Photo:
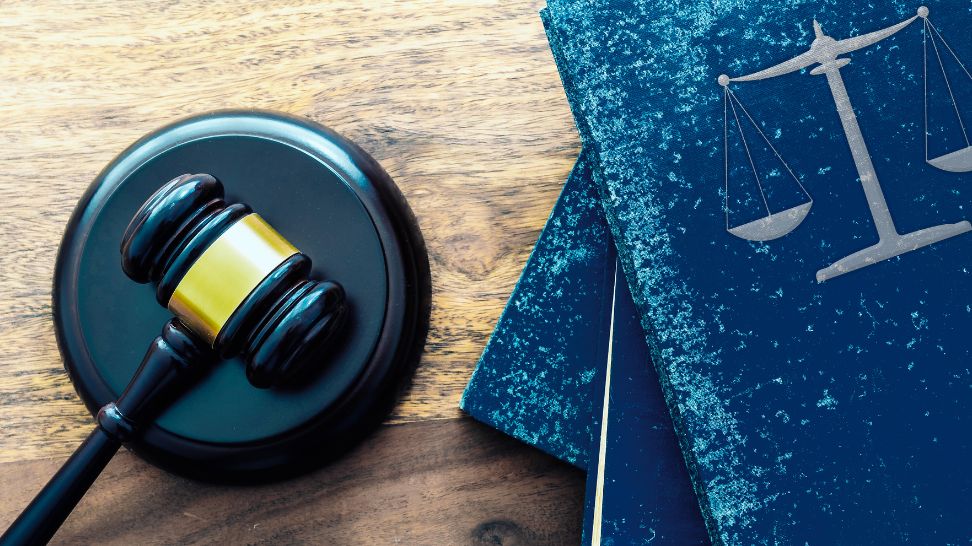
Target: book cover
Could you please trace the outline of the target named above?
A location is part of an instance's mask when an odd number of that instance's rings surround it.
[[[611,315],[610,342],[604,367],[599,368],[596,383],[603,384],[603,393],[595,401],[595,422],[599,431],[592,446],[588,471],[582,544],[596,546],[655,543],[688,545],[709,543],[704,523],[650,357],[640,320],[622,272],[616,267]]]
[[[582,153],[571,173],[461,399],[460,407],[476,419],[581,468],[587,468],[589,449],[593,438],[592,417],[594,394],[601,390],[594,384],[595,372],[603,363],[607,345],[615,254],[596,188],[591,179],[587,154]]]
[[[972,4],[954,1],[920,5],[849,0],[808,2],[698,2],[550,0],[548,6],[568,92],[584,142],[595,162],[608,219],[710,535],[715,544],[776,544],[964,543],[969,540],[970,386],[972,233],[972,153],[966,121],[971,119]]]

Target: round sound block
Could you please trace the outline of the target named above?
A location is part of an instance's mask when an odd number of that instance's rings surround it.
[[[380,166],[357,146],[324,127],[306,120],[270,112],[224,111],[189,118],[149,134],[119,155],[98,177],[83,196],[68,225],[58,254],[53,289],[54,324],[64,363],[78,393],[92,413],[119,396],[134,373],[148,346],[172,314],[156,302],[154,288],[131,281],[122,272],[119,247],[125,228],[142,203],[164,183],[184,173],[209,173],[224,183],[228,200],[246,203],[314,262],[313,278],[335,280],[344,286],[350,308],[349,321],[332,356],[298,387],[262,390],[248,384],[240,360],[223,360],[169,406],[130,447],[146,459],[170,471],[196,478],[221,481],[258,481],[292,475],[328,461],[346,450],[383,420],[393,406],[399,390],[420,356],[427,332],[431,292],[428,259],[419,228],[401,193]]]

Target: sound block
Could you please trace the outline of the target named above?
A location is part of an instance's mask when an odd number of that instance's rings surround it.
[[[120,244],[125,228],[142,203],[160,186],[182,173],[210,173],[223,183],[229,200],[247,203],[314,262],[312,278],[337,280],[344,287],[350,307],[349,322],[331,358],[297,387],[262,390],[248,384],[240,360],[223,360],[169,406],[129,447],[142,457],[167,470],[193,478],[227,482],[254,482],[291,476],[327,462],[346,451],[383,420],[420,357],[428,329],[431,290],[428,259],[420,230],[404,198],[386,172],[360,148],[321,125],[295,117],[263,111],[223,111],[188,118],[149,134],[124,151],[100,173],[80,201],[69,222],[60,247],[54,275],[53,306],[55,329],[64,364],[79,395],[93,415],[105,404],[116,399],[132,377],[147,347],[172,315],[155,301],[154,288],[128,280],[120,266]]]

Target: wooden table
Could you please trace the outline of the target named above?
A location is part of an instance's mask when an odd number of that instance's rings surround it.
[[[578,152],[578,140],[537,13],[543,2],[515,0],[497,2],[278,0],[259,2],[117,2],[89,5],[80,2],[8,1],[0,4],[0,524],[6,526],[89,430],[92,421],[72,389],[57,353],[50,314],[50,285],[55,254],[65,222],[83,190],[111,158],[146,132],[186,115],[226,107],[257,107],[299,114],[331,126],[369,150],[398,182],[420,220],[430,250],[435,294],[431,336],[413,385],[383,429],[343,460],[304,478],[261,487],[223,487],[196,483],[164,473],[125,452],[116,457],[54,540],[66,543],[180,543],[185,542],[383,544],[500,544],[577,543],[583,492],[583,474],[464,417],[456,407],[463,388]]]

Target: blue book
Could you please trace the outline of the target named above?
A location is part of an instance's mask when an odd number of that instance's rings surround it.
[[[671,544],[709,544],[705,526],[650,357],[639,318],[622,272],[618,268],[613,283],[614,294],[611,315],[610,341],[605,364],[599,371],[603,392],[595,404],[595,422],[599,423],[588,471],[582,545]]]
[[[592,181],[587,154],[582,153],[573,169],[461,399],[460,407],[476,419],[572,464],[586,469],[594,431],[592,424],[593,400],[600,389],[594,382],[596,372],[603,363],[607,347],[607,332],[610,327],[611,283],[614,272],[615,254],[596,187]]]
[[[970,447],[972,287],[972,150],[968,122],[972,121],[972,10],[968,1],[941,1],[929,7],[851,0],[735,2],[701,2],[549,0],[548,7],[569,98],[602,192],[608,220],[711,539],[718,544],[807,544],[967,543],[969,539]]]
[[[686,544],[705,543],[705,530],[648,353],[629,293],[619,271],[593,181],[583,155],[562,193],[464,395],[462,404],[475,418],[589,470],[584,544],[625,544],[642,536]],[[611,437],[602,434],[601,416],[608,393],[603,389],[607,369],[614,369],[609,416]],[[591,539],[595,484],[605,484],[598,503],[605,531]],[[592,253],[575,251],[586,237],[598,245]],[[550,412],[550,408],[582,408],[572,413]],[[607,459],[597,461],[603,436]],[[561,286],[585,286],[582,290],[549,290]],[[550,429],[568,433],[551,436]],[[544,351],[530,351],[533,346],[545,347]],[[604,472],[610,469],[610,479],[604,481]],[[619,365],[609,368],[612,359]]]

